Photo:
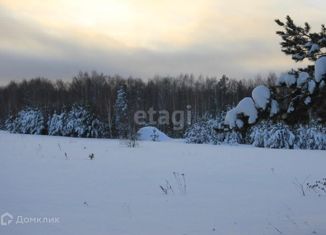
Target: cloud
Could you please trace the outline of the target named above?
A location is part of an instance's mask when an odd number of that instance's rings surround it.
[[[273,22],[274,18],[282,17],[289,13],[300,22],[308,21],[319,27],[326,7],[326,3],[316,0],[290,0],[286,2],[278,0],[264,1],[252,0],[248,1],[232,0],[225,1],[220,0],[216,1],[208,0],[190,2],[185,0],[173,1],[128,0],[114,1],[110,0],[76,1],[41,1],[31,0],[27,1],[3,0],[0,5],[0,81],[4,83],[10,80],[41,76],[53,79],[60,78],[69,79],[80,70],[86,71],[95,70],[108,74],[117,74],[147,78],[156,75],[177,75],[181,73],[189,73],[220,76],[224,74],[240,78],[253,76],[259,73],[278,72],[295,66],[291,60],[280,52],[279,39],[275,34],[277,27]],[[106,14],[111,15],[107,19]]]

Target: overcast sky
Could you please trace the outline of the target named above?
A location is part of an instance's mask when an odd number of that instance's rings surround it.
[[[275,33],[278,27],[274,22],[275,17],[283,19],[288,13],[297,23],[310,22],[314,30],[319,30],[322,23],[326,23],[326,0],[153,0],[0,0],[0,83],[4,84],[11,80],[40,76],[52,79],[69,79],[80,71],[96,71],[111,75],[116,74],[147,78],[157,75],[177,75],[181,73],[188,73],[219,76],[226,74],[231,77],[246,78],[260,74],[283,71],[296,66],[292,60],[280,52],[279,39]]]

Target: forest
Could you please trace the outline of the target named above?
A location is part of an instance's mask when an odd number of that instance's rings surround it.
[[[269,85],[274,83],[276,79],[276,74],[271,74],[265,78],[258,76],[253,79],[231,79],[224,75],[220,78],[214,77],[195,77],[192,75],[181,75],[177,77],[157,77],[146,80],[138,78],[125,78],[118,76],[109,76],[95,72],[81,72],[70,81],[66,82],[59,80],[54,82],[44,78],[37,78],[16,82],[12,81],[7,85],[0,88],[0,104],[2,108],[0,111],[0,117],[2,125],[4,125],[5,120],[11,116],[15,116],[18,112],[27,107],[41,110],[45,119],[54,114],[70,108],[74,105],[84,106],[88,109],[102,121],[107,123],[111,131],[110,136],[116,137],[115,122],[115,107],[117,96],[117,92],[120,87],[124,87],[128,106],[128,114],[131,128],[136,128],[133,119],[134,113],[139,110],[148,110],[152,108],[155,110],[165,110],[172,112],[175,110],[185,110],[187,106],[191,105],[192,117],[193,122],[205,117],[216,117],[221,112],[234,105],[244,97],[249,95],[254,87],[260,84],[264,84]],[[175,131],[172,125],[168,125],[158,126],[161,130],[173,136],[181,136],[185,130]]]

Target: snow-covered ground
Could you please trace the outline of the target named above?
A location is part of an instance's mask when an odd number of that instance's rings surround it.
[[[166,133],[161,132],[158,128],[149,126],[148,127],[144,127],[138,130],[137,133],[137,138],[138,140],[155,141],[168,141],[172,139],[165,134]]]
[[[6,226],[0,226],[0,234],[67,235],[77,234],[82,235],[148,235],[237,234],[242,235],[285,234],[305,235],[310,234],[326,234],[326,198],[304,188],[306,196],[302,195],[300,184],[326,178],[326,151],[275,150],[255,148],[247,146],[222,146],[186,144],[180,141],[150,142],[140,142],[137,148],[129,148],[119,141],[109,140],[17,135],[0,132],[0,176],[1,180],[0,199],[0,214],[8,212],[14,217],[12,223]],[[45,218],[59,217],[58,223],[34,223],[33,218]],[[16,223],[18,218],[32,218],[27,224]],[[91,153],[95,154],[93,160],[88,159]],[[161,190],[160,186],[168,191],[167,195]],[[170,184],[173,191],[168,189]]]

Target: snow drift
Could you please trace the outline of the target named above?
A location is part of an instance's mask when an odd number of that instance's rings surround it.
[[[147,126],[149,127],[144,127],[138,130],[137,134],[138,136],[138,140],[145,141],[166,141],[172,139],[166,135],[166,134],[162,132],[158,129],[155,127]]]

